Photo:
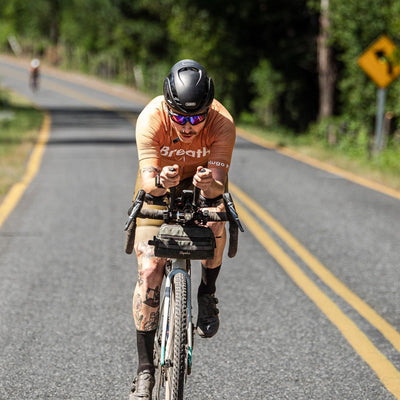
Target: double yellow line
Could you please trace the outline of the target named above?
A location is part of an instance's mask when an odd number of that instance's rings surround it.
[[[400,373],[393,365],[374,345],[369,339],[345,313],[321,290],[285,252],[272,237],[265,230],[255,217],[246,209],[249,209],[295,252],[308,267],[331,289],[351,306],[372,325],[393,345],[396,350],[400,352],[400,334],[368,305],[342,283],[265,210],[230,181],[230,190],[237,200],[236,207],[241,219],[259,242],[280,265],[301,290],[305,293],[340,331],[354,349],[373,370],[385,386],[396,398],[400,400]]]

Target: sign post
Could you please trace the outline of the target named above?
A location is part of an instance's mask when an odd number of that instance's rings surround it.
[[[396,46],[387,36],[383,35],[370,45],[370,47],[358,58],[358,64],[364,71],[375,83],[378,87],[377,92],[377,109],[375,127],[375,139],[374,148],[375,152],[379,152],[382,148],[383,140],[383,121],[386,96],[386,87],[396,79],[400,74],[400,66],[395,63],[394,54]]]
[[[383,139],[383,124],[384,114],[386,95],[386,88],[377,88],[377,111],[375,125],[375,141],[374,148],[376,152],[382,151]]]

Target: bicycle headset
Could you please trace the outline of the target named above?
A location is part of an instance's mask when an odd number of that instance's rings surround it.
[[[173,109],[182,113],[192,115],[201,113],[207,111],[214,97],[214,85],[212,79],[208,77],[207,72],[203,66],[194,60],[185,59],[176,63],[171,69],[168,76],[165,78],[163,90],[165,99],[168,105]]]

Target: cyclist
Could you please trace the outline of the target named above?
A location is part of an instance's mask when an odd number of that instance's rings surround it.
[[[171,68],[169,75],[164,79],[163,96],[155,97],[144,109],[138,117],[136,128],[136,141],[138,150],[139,168],[135,190],[144,189],[147,202],[143,207],[160,208],[157,204],[170,187],[177,186],[177,195],[182,189],[200,188],[203,205],[219,211],[223,210],[222,196],[227,186],[227,177],[236,136],[233,118],[222,104],[214,98],[214,84],[204,67],[195,61],[186,59],[178,62]],[[130,400],[150,400],[154,384],[153,343],[159,315],[160,293],[164,271],[165,259],[154,256],[154,248],[147,242],[157,234],[160,223],[153,220],[138,219],[135,236],[135,249],[138,265],[138,277],[133,298],[133,314],[137,333],[138,369],[130,394]],[[225,222],[209,223],[216,239],[215,258],[202,261],[202,277],[198,292],[198,312],[197,329],[200,336],[208,338],[214,336],[219,327],[219,322],[215,283],[220,271],[226,239]]]
[[[40,65],[40,61],[36,58],[31,61],[29,71],[29,82],[30,86],[33,91],[37,90],[38,86],[38,82],[40,74],[40,70],[39,69]]]

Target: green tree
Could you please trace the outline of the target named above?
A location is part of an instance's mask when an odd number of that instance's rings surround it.
[[[276,107],[278,121],[296,129],[302,129],[316,116],[318,103],[315,95],[317,87],[315,36],[318,28],[316,13],[309,12],[305,1],[293,0],[258,0],[247,2],[232,0],[228,4],[222,0],[216,0],[211,3],[200,0],[184,0],[173,6],[169,29],[171,39],[180,51],[179,55],[183,57],[195,57],[206,65],[215,79],[218,95],[225,100],[235,114],[251,109],[250,105],[255,97],[262,95],[252,81],[252,71],[257,68],[261,60],[268,60],[272,68],[284,77],[284,91],[279,86],[279,95],[275,96],[280,107]]]
[[[393,30],[392,17],[392,8],[399,4],[399,0],[388,0],[382,3],[369,0],[361,2],[354,0],[331,0],[332,38],[332,44],[337,54],[337,59],[340,64],[340,72],[337,86],[339,91],[339,113],[345,113],[366,121],[375,115],[376,89],[374,84],[358,66],[357,61],[359,57],[373,41],[383,34],[387,34],[396,39],[397,32]],[[390,106],[394,105],[390,99]]]
[[[351,0],[253,0],[249,2],[217,0],[210,2],[203,0],[76,0],[37,0],[33,2],[22,0],[0,0],[0,45],[6,48],[8,35],[17,37],[27,55],[36,54],[46,56],[53,54],[53,61],[61,61],[71,68],[80,68],[110,78],[117,77],[153,93],[160,93],[163,78],[172,64],[182,58],[193,58],[205,65],[216,83],[216,97],[225,102],[236,118],[243,112],[254,112],[263,123],[284,125],[298,132],[304,131],[310,122],[316,121],[318,116],[334,114],[338,117],[358,122],[365,127],[371,126],[375,115],[376,87],[357,65],[357,59],[373,40],[384,32],[397,42],[400,30],[400,0],[388,0],[384,2]],[[318,79],[323,75],[318,65],[317,39],[319,35],[330,54],[330,67],[336,74],[334,97]],[[400,82],[395,82],[388,90],[387,107],[399,116],[400,108],[397,99],[400,94]],[[330,102],[328,112],[321,112],[321,106],[328,98]],[[320,17],[329,17],[321,28],[319,21]],[[325,4],[329,12],[325,15],[321,6]]]

